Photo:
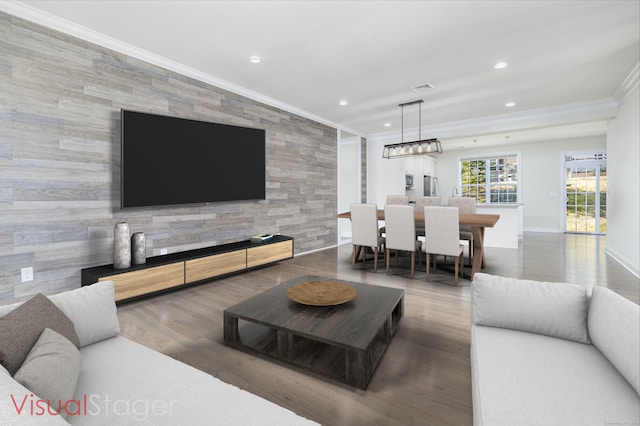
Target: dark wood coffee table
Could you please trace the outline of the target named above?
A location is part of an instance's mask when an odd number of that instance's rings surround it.
[[[287,296],[287,289],[300,282],[328,279],[315,276],[304,275],[265,291],[224,311],[224,343],[242,351],[271,358],[282,362],[361,389],[366,389],[403,316],[404,290],[332,279],[353,286],[358,294],[349,302],[335,306],[309,306],[292,301]]]

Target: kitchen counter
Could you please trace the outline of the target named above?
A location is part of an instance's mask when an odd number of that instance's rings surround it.
[[[492,228],[486,228],[484,246],[491,247],[514,248],[518,248],[519,240],[523,238],[523,210],[524,206],[521,204],[498,204],[480,205],[477,206],[477,213],[496,214],[500,215],[500,221]]]

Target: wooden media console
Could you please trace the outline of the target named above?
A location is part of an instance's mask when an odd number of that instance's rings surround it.
[[[293,238],[281,235],[275,235],[272,240],[261,243],[253,243],[249,240],[158,256],[148,258],[145,264],[137,265],[124,269],[114,269],[112,264],[81,269],[81,280],[82,286],[93,284],[100,281],[110,280],[115,282],[115,301],[122,301],[166,290],[197,283],[248,270],[293,257],[294,242]]]

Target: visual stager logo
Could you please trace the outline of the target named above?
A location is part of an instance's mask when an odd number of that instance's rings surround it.
[[[122,416],[134,421],[144,422],[154,417],[172,416],[175,400],[113,399],[109,395],[87,394],[78,399],[52,401],[39,399],[37,395],[31,393],[18,396],[11,394],[10,400],[17,415],[21,416],[40,417],[63,415],[64,417],[95,416]]]

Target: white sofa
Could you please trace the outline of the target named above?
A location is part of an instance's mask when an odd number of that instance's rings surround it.
[[[171,425],[183,424],[196,425],[305,425],[316,424],[278,405],[219,380],[210,375],[118,335],[119,329],[112,281],[100,283],[47,297],[72,321],[79,340],[79,349],[77,383],[73,380],[72,398],[65,400],[59,413],[51,413],[40,402],[42,398],[18,382],[17,378],[29,377],[22,372],[27,360],[13,376],[0,365],[0,425],[55,424],[94,425],[127,425],[138,424]],[[58,376],[72,364],[75,354],[57,368],[51,358],[41,357],[47,374],[38,373],[32,380],[42,380],[42,376]],[[0,320],[18,307],[19,303],[0,307]],[[26,359],[37,363],[38,358],[31,357],[35,344]],[[73,345],[68,339],[64,344]],[[61,382],[66,378],[57,377]],[[71,351],[78,351],[74,346]]]
[[[564,425],[640,425],[640,306],[606,288],[597,285],[589,296],[581,285],[539,282],[505,278],[481,273],[475,274],[472,287],[471,359],[474,425]]]

